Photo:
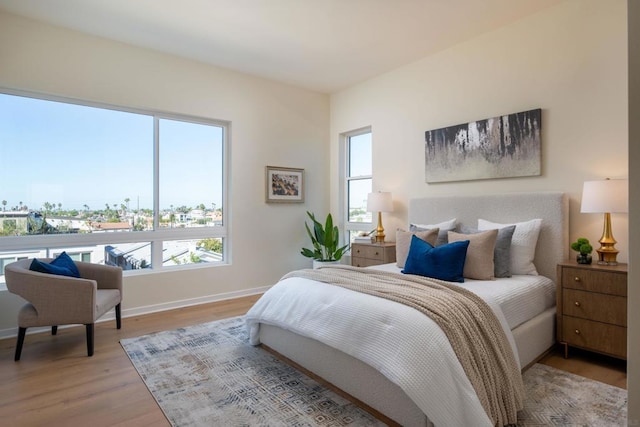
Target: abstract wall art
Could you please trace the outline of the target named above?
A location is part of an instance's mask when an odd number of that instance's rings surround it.
[[[541,109],[536,109],[428,131],[425,134],[425,178],[428,183],[530,176],[541,175]]]

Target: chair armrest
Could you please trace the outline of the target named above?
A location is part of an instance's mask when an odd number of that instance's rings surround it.
[[[98,289],[117,289],[122,293],[122,270],[120,267],[82,262],[75,262],[76,265],[82,278],[96,280]]]

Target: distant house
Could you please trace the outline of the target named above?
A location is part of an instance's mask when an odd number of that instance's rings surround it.
[[[131,231],[133,227],[130,223],[126,222],[90,222],[89,224],[92,232],[106,232],[127,231]]]

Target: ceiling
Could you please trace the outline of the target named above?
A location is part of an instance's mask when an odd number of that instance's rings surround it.
[[[558,3],[563,0],[11,0],[0,0],[0,10],[83,32],[200,61],[222,67],[327,93],[334,92],[409,63]]]

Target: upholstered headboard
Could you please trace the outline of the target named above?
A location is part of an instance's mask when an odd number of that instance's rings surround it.
[[[409,223],[432,224],[442,222],[456,217],[459,224],[475,228],[479,218],[498,223],[509,223],[520,222],[538,218],[542,219],[542,223],[536,249],[534,263],[539,274],[549,277],[555,281],[557,263],[568,259],[569,249],[569,223],[568,201],[563,192],[537,192],[533,193],[510,193],[490,195],[464,196],[437,196],[413,199],[409,200]]]

